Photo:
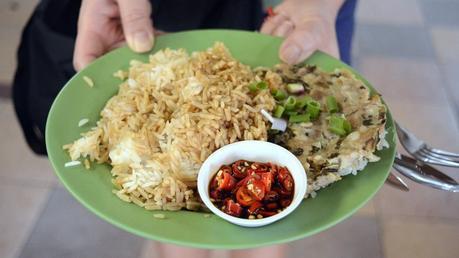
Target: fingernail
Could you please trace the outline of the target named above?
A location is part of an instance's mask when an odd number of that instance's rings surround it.
[[[141,31],[134,34],[132,38],[128,39],[128,43],[131,48],[136,52],[145,52],[150,51],[153,45],[153,36],[149,33],[145,31]]]
[[[300,58],[301,50],[296,44],[285,45],[283,52],[282,50],[281,58],[283,61],[289,64],[295,64],[298,60]]]

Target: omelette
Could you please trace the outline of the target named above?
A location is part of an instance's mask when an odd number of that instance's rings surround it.
[[[349,71],[345,69],[337,69],[332,72],[326,72],[315,66],[309,65],[303,66],[299,65],[291,66],[284,64],[280,64],[272,68],[256,68],[256,73],[260,80],[266,81],[274,97],[278,95],[277,102],[280,106],[279,114],[286,109],[291,97],[286,98],[285,94],[295,96],[291,99],[307,99],[315,104],[317,112],[309,114],[305,113],[306,108],[301,108],[283,112],[283,117],[289,119],[288,128],[284,131],[270,130],[268,141],[281,145],[291,151],[301,162],[305,168],[308,178],[308,190],[306,196],[315,197],[316,191],[333,183],[350,174],[355,174],[364,169],[368,162],[375,162],[380,159],[374,152],[390,146],[385,139],[386,132],[385,127],[387,110],[379,95],[371,92],[368,88]],[[345,126],[340,129],[332,128],[338,122]],[[341,130],[346,126],[346,130]]]

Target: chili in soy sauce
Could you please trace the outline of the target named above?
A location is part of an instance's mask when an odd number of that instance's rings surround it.
[[[209,189],[211,200],[219,209],[228,214],[237,217],[249,219],[259,219],[277,214],[291,204],[293,198],[294,188],[294,182],[292,176],[287,168],[270,163],[253,162],[244,160],[239,160],[229,165],[224,165],[219,169],[210,182]]]

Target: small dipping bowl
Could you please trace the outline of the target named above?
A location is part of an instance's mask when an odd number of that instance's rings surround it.
[[[304,169],[301,163],[291,152],[280,146],[269,142],[248,140],[233,143],[225,146],[212,153],[205,161],[201,167],[198,176],[197,183],[198,191],[203,202],[214,214],[234,224],[246,227],[258,227],[270,224],[283,218],[292,212],[299,206],[305,195],[307,188],[307,177]],[[256,162],[270,162],[282,166],[287,167],[293,178],[294,182],[294,190],[293,199],[290,205],[279,213],[272,216],[260,219],[248,219],[235,217],[227,214],[216,207],[211,201],[209,195],[209,187],[210,181],[222,165],[228,165],[240,159]]]

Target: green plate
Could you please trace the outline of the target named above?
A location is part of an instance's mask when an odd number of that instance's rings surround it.
[[[110,165],[96,165],[89,172],[81,166],[65,168],[64,164],[70,160],[68,154],[62,149],[62,145],[70,143],[79,137],[80,133],[88,130],[99,118],[99,114],[108,99],[116,93],[120,81],[112,76],[115,71],[127,68],[130,59],[148,60],[148,54],[136,54],[126,48],[121,48],[107,54],[73,77],[61,91],[55,100],[48,117],[46,132],[46,142],[49,158],[58,176],[67,189],[87,208],[102,218],[116,226],[143,237],[161,241],[201,248],[248,248],[290,241],[306,237],[324,230],[336,224],[350,216],[366,203],[378,190],[383,185],[392,165],[395,153],[395,141],[393,121],[388,113],[387,125],[388,133],[387,138],[391,147],[376,154],[382,158],[379,162],[371,163],[355,177],[351,175],[319,192],[316,198],[303,201],[299,208],[283,220],[261,228],[244,228],[229,223],[215,216],[206,219],[202,213],[185,211],[173,212],[160,211],[168,217],[162,220],[152,217],[155,212],[145,210],[133,204],[122,202],[112,192]],[[278,51],[282,39],[250,32],[223,30],[202,30],[170,34],[157,38],[153,52],[167,47],[175,49],[184,48],[189,51],[204,50],[212,46],[215,41],[224,42],[235,58],[246,64],[253,66],[271,66],[279,62]],[[351,68],[339,61],[323,53],[317,52],[305,62],[316,65],[325,70],[331,71],[336,68]],[[83,75],[92,78],[95,84],[93,88],[88,87],[83,80]],[[82,128],[76,126],[82,118],[90,118],[90,123]],[[367,86],[372,87],[360,75],[356,74]]]

